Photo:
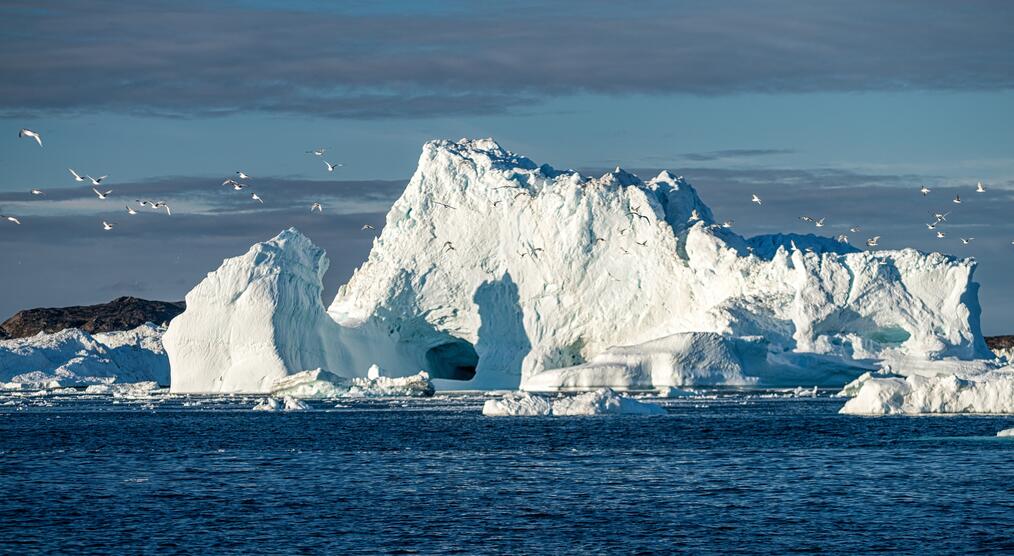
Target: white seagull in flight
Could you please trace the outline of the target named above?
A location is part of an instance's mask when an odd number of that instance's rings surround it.
[[[109,223],[109,222],[104,221],[102,222],[103,228],[104,230],[108,231],[113,229],[114,225],[113,223]]]
[[[361,230],[375,230],[375,226],[368,224],[366,224],[361,227]]]
[[[38,143],[41,148],[42,146],[42,142],[41,137],[39,133],[26,128],[22,128],[19,133],[19,138],[26,137],[34,139]]]
[[[954,199],[953,198],[953,203],[957,204],[961,204],[962,202],[960,196],[961,195],[956,195]]]
[[[325,152],[325,148],[321,147],[310,151],[306,151],[306,153],[310,154],[314,154],[316,156],[323,156]]]
[[[93,187],[92,189],[98,197],[99,199],[103,200],[107,199],[108,195],[113,192],[111,191],[113,190],[107,190],[109,191],[102,192]]]
[[[263,204],[263,200],[255,193],[252,193],[251,196],[252,200],[254,200]]]
[[[163,201],[152,203],[152,208],[155,209],[165,208],[168,215],[172,215],[171,210],[167,202]]]
[[[325,160],[326,161],[323,161],[327,168],[329,172],[333,172],[335,168],[343,166],[343,164],[342,163],[338,163],[332,164]]]
[[[932,191],[925,185],[920,188],[920,193],[924,196],[926,196]]]
[[[984,185],[980,180],[977,184],[976,191],[978,193],[982,193],[986,192],[986,189]]]
[[[105,175],[97,178],[94,178],[90,176],[84,176],[91,181],[92,185],[96,186],[100,185],[102,181],[108,177],[109,176]]]
[[[314,202],[311,206],[311,213],[315,210],[322,213],[322,207],[321,203],[317,202]]]
[[[6,220],[15,224],[19,225],[22,223],[21,222],[17,217],[4,215],[0,215],[0,218],[2,218]]]
[[[976,238],[972,237],[969,237],[971,238],[960,238],[961,243],[964,245],[968,245]]]
[[[237,171],[236,173],[239,178],[242,179],[250,179],[250,176],[246,174],[242,171]]]
[[[692,209],[692,211],[690,217],[688,218],[688,222],[693,222],[701,220],[701,218],[697,209]]]
[[[68,168],[69,172],[73,176],[75,181],[80,182],[86,181],[85,180],[85,178],[79,175],[74,169],[70,168]]]
[[[42,190],[35,188],[34,188],[30,190],[30,191],[32,195],[44,195],[44,193]]]
[[[944,239],[946,236],[945,232],[941,231],[937,231],[936,233],[936,237],[939,239]]]
[[[130,215],[134,215],[138,214],[137,211],[128,205],[124,208],[126,208],[128,214]]]
[[[752,197],[751,202],[755,203],[759,205],[762,205],[762,200],[755,194],[753,194]]]
[[[878,243],[881,236],[875,236],[871,238],[869,238],[866,242],[867,246],[871,247],[875,247],[878,246]]]
[[[824,222],[826,218],[819,218],[821,219],[814,221],[815,226],[819,228],[824,227]]]

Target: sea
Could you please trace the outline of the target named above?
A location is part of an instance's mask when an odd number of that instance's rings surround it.
[[[309,401],[310,410],[294,412],[250,411],[259,398],[156,395],[138,400],[69,393],[0,395],[0,552],[7,554],[822,554],[1014,554],[1014,438],[997,438],[996,431],[1014,426],[1011,416],[860,417],[837,414],[844,401],[823,391],[813,398],[780,391],[714,390],[689,399],[647,400],[667,408],[664,416],[483,417],[483,393],[441,393],[429,399],[352,399]]]

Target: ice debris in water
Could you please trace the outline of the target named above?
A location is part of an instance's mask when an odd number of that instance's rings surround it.
[[[999,437],[1014,437],[1014,428],[1008,428],[1010,429],[1005,429],[998,432],[996,436]]]
[[[284,396],[280,402],[277,398],[271,397],[265,398],[253,407],[252,410],[257,411],[277,411],[281,409],[285,411],[297,411],[309,409],[309,406],[303,402],[290,396]]]
[[[638,401],[632,398],[619,395],[609,388],[602,388],[595,391],[572,396],[562,396],[551,400],[543,396],[522,392],[511,392],[498,399],[485,400],[482,413],[487,416],[577,416],[600,415],[658,415],[665,414],[665,410],[657,405]]]
[[[374,365],[370,370],[368,376],[349,379],[321,369],[306,371],[283,377],[275,381],[271,389],[271,394],[275,396],[290,396],[303,399],[321,399],[341,397],[429,397],[434,395],[435,389],[426,372],[422,371],[412,376],[396,378],[381,376],[381,370]]]

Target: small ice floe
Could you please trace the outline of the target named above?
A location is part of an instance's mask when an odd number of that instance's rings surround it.
[[[1010,429],[1005,429],[998,432],[996,436],[999,437],[1007,437],[1014,438],[1014,428],[1008,428]]]
[[[255,411],[276,411],[280,410],[287,411],[300,411],[310,409],[307,404],[291,396],[284,396],[281,401],[273,397],[264,398],[251,409]]]
[[[499,399],[490,399],[484,403],[483,414],[487,416],[578,416],[601,415],[660,415],[666,413],[663,407],[653,404],[640,402],[632,398],[619,395],[609,388],[602,388],[595,391],[571,396],[562,396],[552,400],[545,397],[524,392],[510,393]]]
[[[408,377],[390,377],[382,376],[380,368],[375,365],[368,370],[367,377],[346,378],[322,369],[300,372],[275,380],[270,394],[277,397],[289,396],[302,399],[323,399],[343,397],[430,397],[434,395],[435,389],[427,373],[423,371]]]

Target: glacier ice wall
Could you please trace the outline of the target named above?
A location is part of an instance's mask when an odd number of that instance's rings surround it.
[[[294,229],[227,262],[187,296],[188,311],[172,323],[164,341],[172,362],[174,391],[261,391],[280,376],[319,367],[344,376],[362,376],[373,363],[403,377],[425,369],[434,378],[468,380],[467,387],[554,389],[609,387],[628,390],[700,383],[842,385],[865,371],[898,361],[918,361],[923,366],[991,356],[981,337],[974,261],[912,250],[863,252],[825,237],[772,235],[747,239],[715,224],[715,217],[688,182],[665,171],[647,181],[619,169],[596,178],[541,165],[487,140],[431,141],[424,146],[416,173],[391,210],[367,260],[340,290],[325,314],[318,300],[326,258]]]

